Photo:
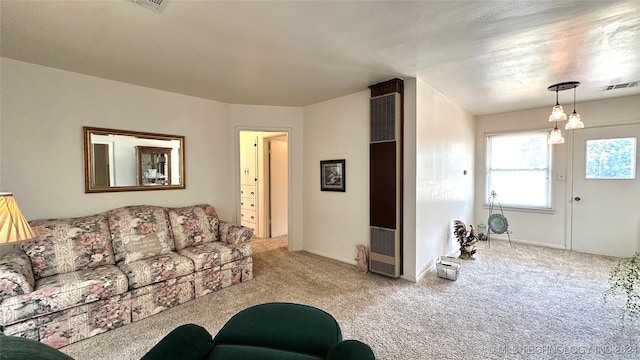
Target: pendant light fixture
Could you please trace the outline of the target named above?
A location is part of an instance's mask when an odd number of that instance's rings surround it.
[[[552,109],[551,115],[549,117],[549,122],[565,121],[567,118],[566,114],[564,111],[563,107],[559,104],[558,99],[558,95],[559,89],[560,88],[555,85],[553,85],[548,89],[552,91],[551,87],[555,86],[556,96],[556,104]]]
[[[576,98],[576,89],[579,84],[578,82],[573,88],[574,92],[573,111],[571,115],[569,117],[568,122],[565,126],[565,130],[569,130],[578,129],[584,128],[584,124],[581,119],[580,115],[576,112],[575,108]]]
[[[557,122],[554,128],[550,133],[548,140],[548,144],[561,144],[565,142],[564,137],[563,138],[561,131],[557,128]]]
[[[549,144],[561,144],[565,142],[561,132],[557,124],[558,121],[567,121],[567,116],[563,108],[559,103],[558,96],[559,91],[574,89],[574,108],[573,112],[569,117],[569,121],[565,127],[566,130],[582,128],[585,127],[575,109],[575,89],[581,82],[572,81],[570,82],[565,82],[552,85],[548,87],[548,91],[556,91],[556,103],[552,110],[551,114],[548,119],[549,122],[554,122],[555,124],[553,129],[550,133],[548,141]]]

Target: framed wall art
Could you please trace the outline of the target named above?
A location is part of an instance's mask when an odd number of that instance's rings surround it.
[[[345,159],[339,160],[328,160],[320,161],[321,189],[321,191],[332,191],[345,192]]]

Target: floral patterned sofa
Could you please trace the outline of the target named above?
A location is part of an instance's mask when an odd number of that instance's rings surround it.
[[[166,208],[155,206],[129,206],[86,217],[34,221],[30,223],[37,237],[21,244],[22,251],[7,254],[0,259],[0,331],[5,334],[33,339],[58,348],[144,318],[195,298],[252,278],[252,261],[250,243],[254,231],[249,228],[220,220],[211,205],[195,205],[181,208]]]

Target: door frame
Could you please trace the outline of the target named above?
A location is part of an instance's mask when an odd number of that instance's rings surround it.
[[[293,196],[292,192],[293,186],[292,171],[291,171],[293,160],[291,141],[292,142],[293,129],[289,127],[249,126],[238,126],[234,128],[234,165],[235,173],[234,180],[235,194],[240,194],[240,144],[240,132],[246,131],[261,132],[286,133],[288,140],[287,156],[289,165],[287,173],[288,193],[287,207],[288,231],[288,247],[291,251],[294,242],[293,235]],[[240,196],[235,196],[236,214],[236,223],[241,217]]]
[[[565,191],[566,196],[565,200],[567,204],[565,215],[565,249],[572,250],[573,252],[573,233],[572,229],[573,225],[572,221],[573,215],[573,201],[572,201],[574,189],[573,187],[574,177],[573,168],[574,170],[574,148],[575,144],[574,131],[565,131],[565,137],[566,141],[564,145],[569,146],[566,152],[566,193]],[[606,123],[589,126],[589,128],[603,128],[619,126],[632,125],[640,124],[638,121],[623,121],[625,122]],[[636,156],[640,156],[639,152]],[[561,145],[553,145],[556,146],[563,146]]]
[[[115,170],[115,164],[114,151],[113,149],[114,145],[114,141],[105,141],[95,140],[91,142],[94,144],[107,145],[108,150],[108,156],[107,154],[108,160],[108,171],[110,184],[115,184],[116,177]],[[95,165],[93,159],[91,163]],[[95,173],[94,169],[91,170]]]

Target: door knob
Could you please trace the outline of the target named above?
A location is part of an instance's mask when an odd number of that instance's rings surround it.
[[[575,197],[574,199],[575,201],[579,201],[582,199],[579,197]]]

